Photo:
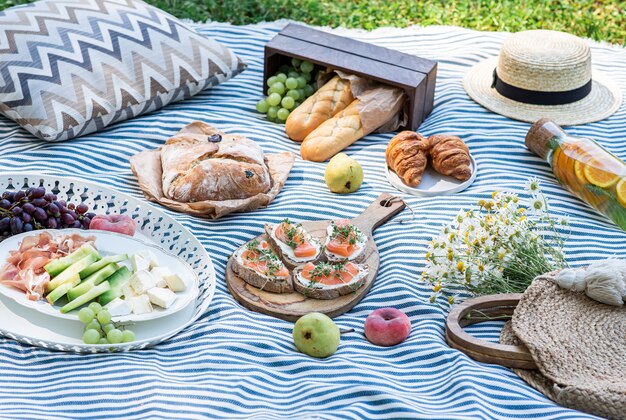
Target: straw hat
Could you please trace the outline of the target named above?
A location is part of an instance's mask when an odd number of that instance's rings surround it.
[[[619,88],[609,79],[592,69],[590,49],[586,42],[575,36],[563,32],[544,30],[530,30],[516,33],[507,38],[502,44],[499,56],[488,59],[472,67],[467,73],[464,80],[464,87],[471,98],[491,111],[522,121],[534,122],[542,118],[548,118],[560,125],[577,125],[601,120],[608,117],[617,111],[621,104],[622,98]]]

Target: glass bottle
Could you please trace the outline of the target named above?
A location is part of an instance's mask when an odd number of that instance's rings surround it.
[[[568,135],[559,125],[547,119],[541,119],[532,126],[526,135],[525,144],[530,150],[549,163],[555,176],[562,185],[575,195],[606,216],[622,229],[626,231],[626,164],[592,139]]]

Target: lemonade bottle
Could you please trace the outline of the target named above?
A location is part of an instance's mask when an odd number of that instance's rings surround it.
[[[562,128],[555,123],[547,119],[541,119],[534,124],[527,133],[525,143],[530,150],[548,162],[559,182],[575,195],[608,217],[621,229],[626,230],[626,164],[601,146],[592,139],[568,135]]]

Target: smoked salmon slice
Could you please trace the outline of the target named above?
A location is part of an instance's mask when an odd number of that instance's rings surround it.
[[[317,255],[318,251],[317,247],[310,242],[307,238],[306,232],[302,228],[300,225],[295,225],[286,219],[278,225],[275,231],[275,235],[277,239],[286,244],[293,249],[294,255],[299,258],[315,257]]]
[[[281,263],[277,256],[270,248],[268,243],[264,241],[256,244],[253,240],[241,254],[243,265],[262,275],[269,277],[289,277],[289,270]]]
[[[352,256],[356,252],[361,249],[363,240],[363,234],[354,225],[350,224],[348,220],[343,219],[331,222],[330,228],[329,239],[326,244],[326,250],[331,253],[341,257],[348,258]]]
[[[313,263],[309,263],[304,266],[301,273],[303,278],[312,282],[330,286],[349,283],[353,278],[359,274],[359,268],[353,263],[350,262],[345,264],[337,264],[321,263],[315,266]]]

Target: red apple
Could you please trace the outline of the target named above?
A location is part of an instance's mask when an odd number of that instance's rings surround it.
[[[134,236],[136,228],[136,223],[129,215],[108,214],[110,215],[96,215],[91,221],[90,230],[101,230],[113,232]]]
[[[399,310],[394,308],[382,308],[373,311],[366,319],[364,327],[366,337],[373,344],[381,346],[394,346],[404,341],[409,336],[411,329],[411,324],[409,319],[406,314]]]

